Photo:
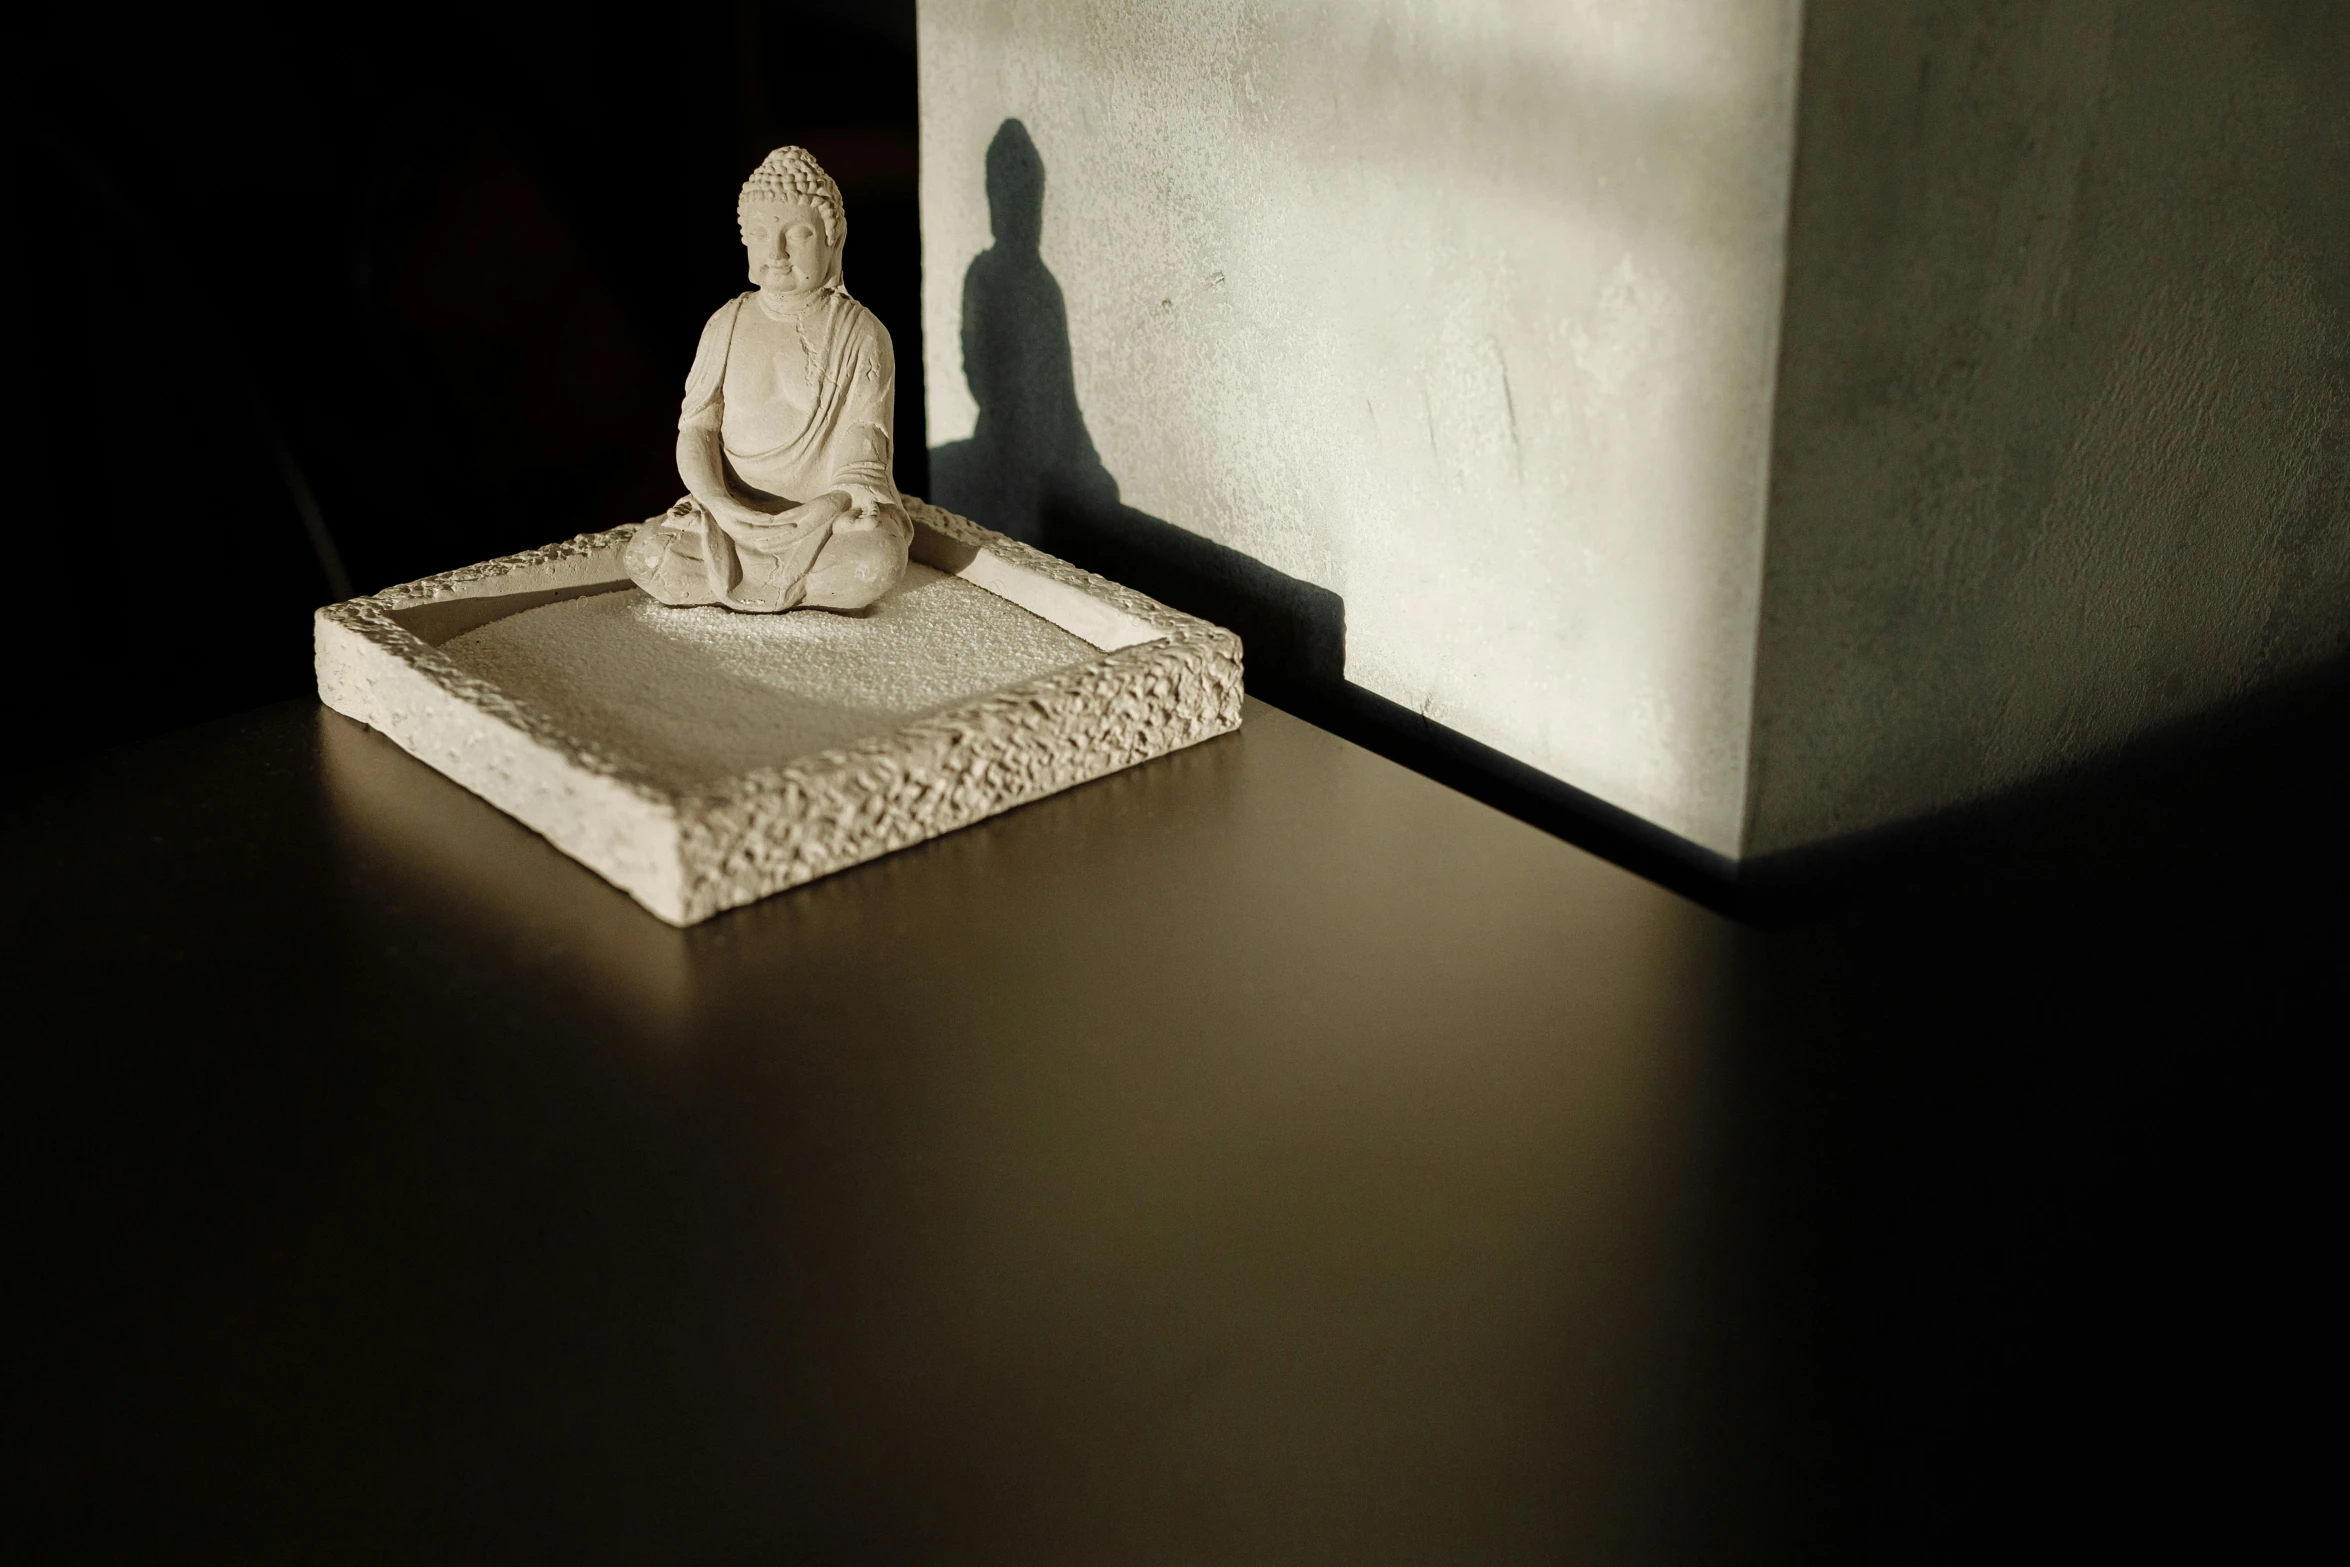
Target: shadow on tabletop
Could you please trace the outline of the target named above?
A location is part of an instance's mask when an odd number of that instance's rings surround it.
[[[1607,803],[1353,684],[1267,690],[1265,699],[1419,773],[1743,923],[1764,929],[1782,929],[1823,919],[1913,882],[2063,835],[2110,841],[2131,814],[2175,812],[2186,797],[2205,799],[2208,811],[2247,818],[2280,807],[2283,796],[2350,788],[2350,656],[2274,679],[2267,687],[2219,708],[2185,717],[1993,794],[1812,845],[1736,862],[1709,853]],[[2224,830],[2219,823],[2178,821],[2178,832],[2208,836]],[[2159,857],[2165,845],[2147,840],[2139,851]]]
[[[339,848],[347,855],[382,866],[411,893],[475,928],[481,940],[523,940],[552,958],[640,1031],[658,1038],[682,1038],[691,1030],[694,989],[691,932],[668,926],[536,834],[403,751],[386,736],[322,706],[316,710],[319,765]]]
[[[1064,294],[1039,252],[1047,171],[1025,125],[1007,118],[986,149],[985,179],[994,243],[972,260],[963,282],[961,344],[964,373],[979,411],[971,437],[931,451],[933,501],[1241,635],[1250,693],[1367,749],[1738,920],[1775,928],[1827,913],[1922,862],[1974,849],[2088,801],[2127,792],[2187,759],[2237,738],[2306,722],[2324,730],[2350,702],[2350,660],[2280,682],[2266,694],[2167,726],[2067,769],[1985,798],[1819,845],[1741,863],[1697,845],[1346,679],[1346,614],[1342,597],[1121,502],[1118,482],[1099,457],[1077,398]]]

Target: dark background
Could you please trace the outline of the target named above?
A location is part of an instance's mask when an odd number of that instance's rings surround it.
[[[14,373],[31,421],[23,537],[37,589],[8,623],[0,654],[45,676],[8,683],[11,720],[54,752],[81,750],[307,691],[310,611],[319,603],[650,515],[680,493],[672,456],[676,402],[702,321],[745,283],[732,208],[741,179],[773,145],[806,144],[841,184],[850,217],[847,282],[894,334],[899,370],[899,484],[925,491],[912,3],[745,3],[597,11],[547,5],[388,7],[224,5],[132,17],[107,7],[50,8],[21,51],[8,176],[21,233]]]

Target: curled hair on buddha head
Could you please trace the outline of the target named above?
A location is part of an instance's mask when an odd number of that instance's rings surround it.
[[[809,151],[796,145],[774,149],[747,178],[738,197],[738,218],[755,201],[805,204],[814,207],[825,221],[827,243],[837,248],[845,239],[845,208],[837,186]]]

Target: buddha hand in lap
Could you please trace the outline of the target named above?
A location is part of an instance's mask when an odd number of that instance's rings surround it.
[[[803,606],[853,611],[872,604],[902,577],[913,530],[893,481],[894,358],[887,329],[848,295],[840,280],[846,216],[836,186],[804,149],[786,146],[769,155],[743,186],[737,209],[754,290],[722,306],[705,326],[688,379],[680,420],[676,462],[688,492],[669,512],[642,525],[623,555],[630,576],[650,595],[671,605],[719,604],[746,612],[777,612]]]

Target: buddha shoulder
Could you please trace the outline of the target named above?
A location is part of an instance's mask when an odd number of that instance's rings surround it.
[[[730,335],[739,317],[755,304],[756,296],[755,291],[747,291],[728,300],[715,309],[707,319],[700,333],[699,346],[706,351],[712,344],[723,345]]]
[[[843,329],[851,334],[856,344],[874,364],[887,374],[894,369],[894,348],[889,331],[879,318],[852,298],[844,297]]]

